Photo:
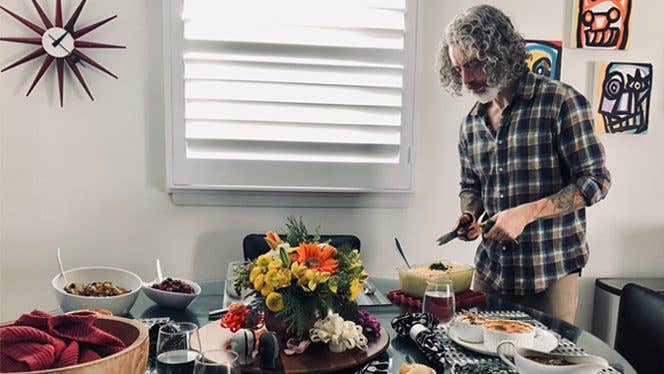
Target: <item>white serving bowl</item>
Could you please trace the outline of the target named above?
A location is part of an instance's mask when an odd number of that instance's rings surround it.
[[[498,345],[505,340],[513,342],[517,347],[532,348],[534,342],[535,332],[535,328],[528,324],[519,321],[505,320],[494,320],[487,322],[483,325],[483,341],[486,349],[492,352],[496,352]],[[501,324],[499,323],[512,324],[522,327],[528,331],[520,332],[511,332],[499,331],[491,328],[491,324]]]
[[[586,356],[551,354],[540,352],[525,348],[517,348],[513,342],[509,341],[505,341],[500,343],[497,349],[498,355],[506,364],[519,373],[528,374],[595,374],[604,369],[610,368],[608,362],[603,358],[596,356]],[[557,366],[543,364],[529,359],[529,357],[557,358],[561,358],[572,364],[570,365]],[[511,362],[509,356],[514,357],[514,363]]]
[[[171,277],[171,279],[181,281],[191,286],[195,290],[194,294],[164,291],[150,287],[156,283],[160,283],[156,279],[151,282],[147,282],[143,284],[142,288],[147,297],[153,301],[158,305],[162,307],[177,309],[185,309],[201,294],[201,287],[196,283],[190,280]]]
[[[112,267],[95,266],[76,268],[64,272],[69,283],[86,283],[110,281],[121,287],[131,291],[128,293],[116,296],[104,297],[81,296],[67,293],[64,289],[66,285],[64,280],[61,274],[56,275],[52,280],[52,284],[61,309],[65,312],[84,309],[106,309],[118,316],[127,315],[134,304],[141,288],[142,282],[141,278],[137,275],[129,271]]]
[[[474,324],[469,321],[468,318],[462,315],[457,317],[453,320],[452,324],[455,328],[460,339],[468,342],[475,343],[482,343],[484,339],[483,336],[484,333],[482,324]]]

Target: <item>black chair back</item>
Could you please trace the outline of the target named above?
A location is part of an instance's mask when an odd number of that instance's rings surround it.
[[[256,258],[260,255],[268,252],[270,249],[267,243],[264,239],[265,235],[263,234],[248,234],[243,241],[243,252],[245,260],[252,260]],[[351,245],[352,248],[360,250],[361,243],[359,238],[356,235],[320,235],[320,242],[330,241],[330,245],[334,246],[335,248],[347,243]],[[285,235],[280,235],[282,240],[286,239]]]
[[[664,294],[658,293],[650,289],[634,284],[628,284],[623,288],[620,301],[615,343],[615,348],[635,369],[639,373],[664,373]]]

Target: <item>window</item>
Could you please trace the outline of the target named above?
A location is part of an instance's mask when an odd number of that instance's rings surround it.
[[[412,181],[411,148],[412,144],[416,32],[416,0],[254,0],[230,1],[206,0],[165,1],[165,54],[168,184],[170,189],[356,192],[409,191]]]

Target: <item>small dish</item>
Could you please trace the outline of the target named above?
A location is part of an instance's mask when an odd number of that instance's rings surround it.
[[[452,323],[456,328],[459,338],[470,343],[483,343],[483,323],[487,321],[487,319],[474,313],[467,313],[455,318]]]
[[[532,350],[546,353],[550,352],[558,346],[558,340],[551,332],[535,327],[535,335],[532,346]],[[485,347],[484,343],[471,343],[460,339],[456,326],[452,325],[448,331],[449,338],[455,343],[462,347],[472,351],[486,355],[497,357],[496,350],[491,351]]]
[[[495,353],[499,343],[505,340],[514,342],[519,347],[532,348],[533,346],[535,334],[535,328],[531,325],[520,321],[510,320],[490,320],[492,321],[487,321],[482,325],[483,333],[483,342],[486,349]]]
[[[141,288],[142,281],[140,277],[129,271],[117,268],[109,267],[97,266],[95,267],[84,267],[67,270],[64,274],[69,283],[86,283],[110,281],[119,286],[129,290],[131,292],[115,296],[99,297],[101,296],[85,296],[68,293],[64,289],[66,285],[62,274],[58,274],[53,278],[52,283],[59,305],[63,312],[67,312],[85,309],[105,309],[117,316],[127,315],[134,304]]]
[[[201,294],[201,287],[195,282],[185,279],[171,277],[171,279],[180,281],[189,285],[194,289],[194,293],[190,294],[177,292],[166,291],[158,289],[152,288],[153,284],[159,283],[157,279],[143,284],[142,288],[145,295],[161,307],[184,310]]]
[[[504,341],[499,344],[497,351],[500,358],[510,367],[520,373],[527,374],[594,374],[604,369],[610,368],[608,362],[603,358],[596,356],[576,356],[544,353],[525,348],[517,348],[512,341]],[[509,358],[514,357],[514,364]]]

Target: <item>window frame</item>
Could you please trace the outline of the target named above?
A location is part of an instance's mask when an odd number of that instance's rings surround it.
[[[280,162],[268,161],[220,160],[187,160],[185,156],[186,148],[184,132],[186,127],[184,118],[185,106],[184,93],[184,65],[182,56],[184,51],[184,23],[181,18],[184,0],[170,0],[163,3],[164,78],[166,159],[166,187],[169,192],[186,191],[218,191],[330,193],[411,193],[414,187],[414,136],[416,128],[416,65],[419,48],[420,30],[418,15],[418,5],[416,0],[406,0],[406,32],[404,42],[404,81],[402,95],[402,116],[399,164],[355,164],[299,162],[288,162],[289,173],[285,173],[286,165]],[[301,181],[303,175],[313,181],[317,181],[316,185],[306,185],[290,179],[294,172]],[[222,183],[220,169],[224,172],[224,177],[232,176],[234,183]],[[255,182],[261,179],[274,181],[273,185]],[[248,166],[253,171],[247,174]]]

